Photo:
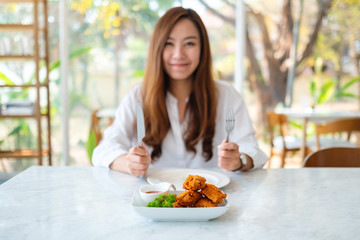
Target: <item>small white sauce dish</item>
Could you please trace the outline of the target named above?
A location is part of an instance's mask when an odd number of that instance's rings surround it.
[[[139,191],[140,195],[140,196],[145,203],[148,203],[152,201],[161,195],[161,194],[166,195],[168,194],[170,189],[173,188],[176,192],[176,188],[173,184],[166,182],[162,182],[157,184],[152,185],[148,185],[141,187]]]

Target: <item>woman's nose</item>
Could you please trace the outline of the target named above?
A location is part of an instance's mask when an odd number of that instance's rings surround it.
[[[183,46],[179,45],[181,46],[176,46],[174,49],[173,57],[175,58],[179,58],[183,57],[184,53],[184,51]]]

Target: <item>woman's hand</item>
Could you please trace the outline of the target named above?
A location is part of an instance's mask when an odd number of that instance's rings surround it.
[[[218,146],[218,166],[223,169],[229,171],[239,170],[245,171],[250,169],[253,168],[253,162],[252,158],[245,154],[247,161],[246,165],[242,166],[242,164],[240,158],[239,146],[236,143],[232,142],[226,142],[224,139],[223,142],[219,145]]]
[[[142,141],[142,147],[136,146],[130,149],[129,153],[125,157],[127,165],[128,171],[128,173],[137,177],[145,175],[149,166],[151,162],[151,158],[149,153],[146,148],[144,143]]]
[[[124,172],[127,172],[132,175],[137,177],[145,175],[149,166],[151,162],[151,159],[150,154],[146,148],[144,143],[142,143],[142,147],[136,146],[132,147],[129,151],[129,153],[121,156],[116,159],[110,166],[111,169]]]
[[[241,167],[240,156],[239,147],[236,143],[232,142],[226,142],[224,139],[223,142],[219,145],[218,146],[218,166],[223,169],[229,171],[235,170],[240,168]]]

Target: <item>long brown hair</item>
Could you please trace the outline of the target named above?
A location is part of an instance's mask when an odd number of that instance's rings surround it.
[[[195,25],[199,32],[201,44],[201,52],[199,65],[193,74],[192,90],[188,102],[187,109],[190,119],[189,124],[184,136],[186,148],[189,151],[196,153],[195,145],[202,139],[203,140],[202,147],[203,152],[202,154],[207,161],[212,158],[213,154],[212,148],[215,129],[216,107],[216,94],[215,85],[212,72],[212,61],[209,41],[206,29],[199,15],[193,9],[185,9],[181,7],[176,7],[167,11],[159,20],[155,27],[150,43],[142,91],[146,131],[145,143],[153,147],[151,155],[153,160],[161,156],[161,144],[167,133],[170,127],[170,124],[165,101],[166,95],[169,85],[169,80],[167,75],[164,70],[164,65],[162,59],[162,53],[171,30],[178,21],[185,18],[191,20]]]

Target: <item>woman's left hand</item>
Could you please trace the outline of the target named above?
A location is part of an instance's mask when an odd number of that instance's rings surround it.
[[[219,145],[218,146],[218,166],[223,169],[229,171],[235,170],[240,168],[241,166],[240,156],[239,147],[236,143],[232,142],[226,142],[224,139],[223,142]]]

